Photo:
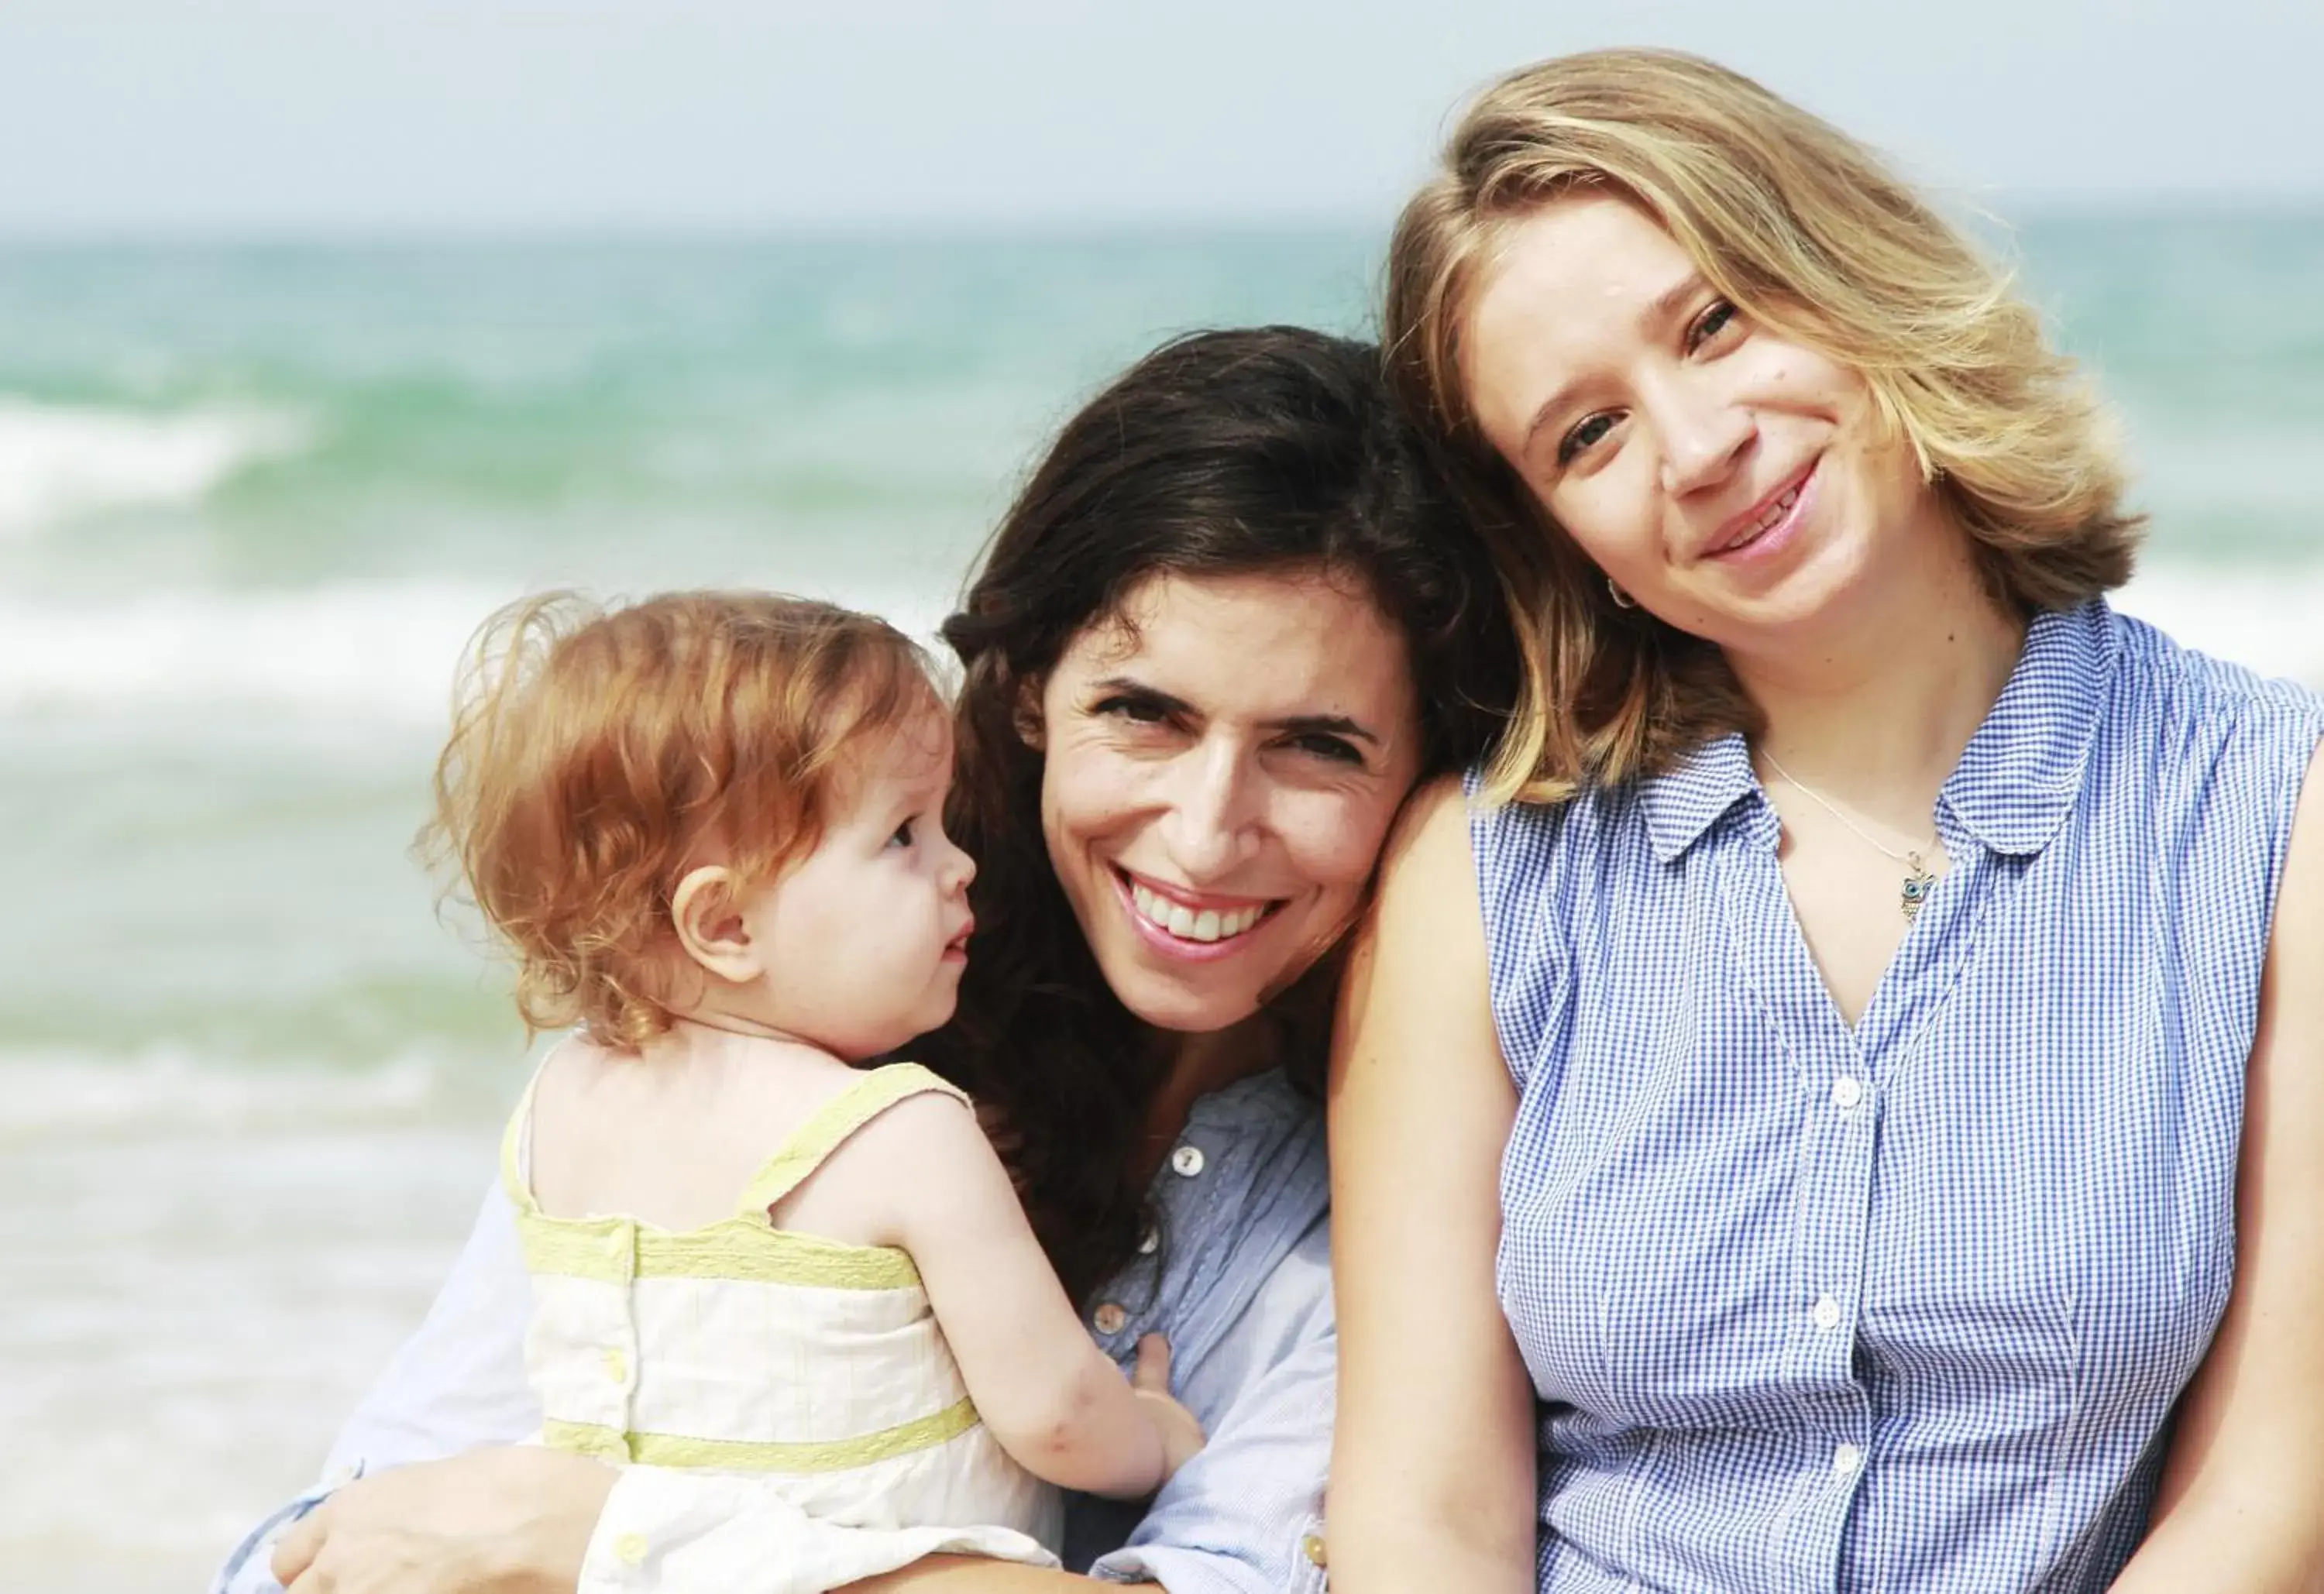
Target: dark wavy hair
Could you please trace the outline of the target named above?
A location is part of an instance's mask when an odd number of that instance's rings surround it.
[[[964,668],[956,714],[957,772],[945,823],[980,865],[972,897],[981,928],[953,1021],[914,1052],[1006,1118],[1016,1171],[1037,1230],[1074,1297],[1081,1300],[1131,1258],[1144,1227],[1146,1201],[1133,1172],[1142,1125],[1167,1064],[1148,1027],[1125,1009],[1106,983],[1053,871],[1039,821],[1043,756],[1024,739],[1021,710],[1077,635],[1116,616],[1135,586],[1159,573],[1196,578],[1313,569],[1360,583],[1406,640],[1424,727],[1424,774],[1478,760],[1505,720],[1516,680],[1515,642],[1494,567],[1444,488],[1427,444],[1397,407],[1376,346],[1293,327],[1196,332],[1155,349],[1069,419],[1013,504],[944,636]],[[1268,1006],[1294,1074],[1319,1088],[1337,970],[1331,959]]]

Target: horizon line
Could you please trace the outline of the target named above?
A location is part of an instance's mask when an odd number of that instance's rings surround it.
[[[1388,234],[1393,214],[1336,209],[1268,214],[1240,210],[908,216],[903,214],[778,217],[535,217],[499,223],[469,217],[272,218],[139,221],[124,219],[42,220],[0,217],[0,247],[176,246],[243,247],[936,242],[1103,242],[1175,238],[1309,238]],[[2006,225],[2069,219],[2228,220],[2324,218],[2324,191],[2128,192],[2115,190],[1988,190],[1932,193],[1941,209],[1969,211],[1972,226],[1998,220]]]

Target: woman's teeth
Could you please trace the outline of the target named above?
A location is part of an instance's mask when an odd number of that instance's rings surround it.
[[[1224,913],[1211,909],[1194,910],[1171,900],[1134,881],[1130,885],[1133,904],[1144,918],[1182,939],[1208,943],[1231,938],[1249,931],[1264,915],[1267,908],[1262,903]]]
[[[1745,544],[1763,535],[1778,524],[1797,502],[1802,490],[1803,483],[1782,493],[1760,519],[1724,545],[1720,551],[1724,551]]]

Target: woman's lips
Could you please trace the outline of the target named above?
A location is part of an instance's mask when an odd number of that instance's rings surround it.
[[[1704,557],[1726,560],[1764,556],[1777,551],[1791,539],[1812,502],[1821,458],[1784,487],[1774,493],[1739,526],[1724,531],[1722,539],[1706,551]]]
[[[1176,893],[1116,868],[1111,871],[1118,894],[1132,926],[1148,944],[1168,956],[1193,961],[1211,961],[1238,953],[1282,904],[1282,899],[1204,897]]]

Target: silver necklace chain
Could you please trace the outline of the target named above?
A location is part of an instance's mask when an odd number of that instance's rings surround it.
[[[1830,800],[1792,774],[1764,745],[1758,751],[1769,767],[1783,778],[1787,783],[1814,802],[1857,836],[1891,859],[1917,870],[1921,867],[1923,849],[1895,850],[1868,833]],[[1933,836],[1926,851],[1934,851],[1941,839]]]

